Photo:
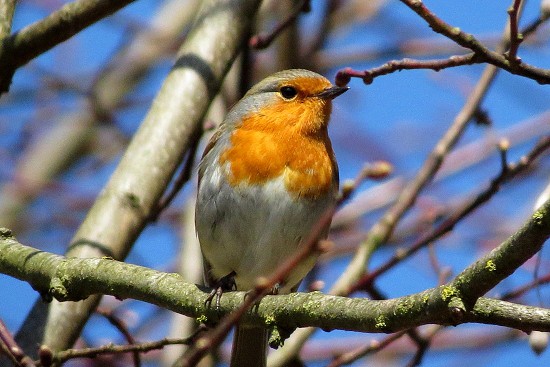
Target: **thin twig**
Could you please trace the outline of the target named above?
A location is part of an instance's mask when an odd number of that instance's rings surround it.
[[[414,367],[420,365],[425,354],[429,348],[429,347],[431,343],[431,339],[418,336],[416,339],[413,339],[416,345],[417,345],[417,349],[415,353],[411,359],[407,364],[406,366],[409,367]],[[410,335],[409,332],[408,335]]]
[[[550,273],[540,277],[538,277],[532,281],[514,290],[504,293],[500,298],[504,300],[508,300],[520,297],[527,292],[541,285],[545,284],[550,283]]]
[[[517,56],[518,49],[520,44],[523,40],[523,35],[518,32],[518,22],[520,7],[523,0],[513,0],[512,6],[508,9],[510,30],[510,47],[506,55],[508,59],[511,63],[517,63],[521,61]]]
[[[331,362],[327,367],[337,367],[349,364],[365,356],[370,354],[375,353],[385,348],[400,338],[405,335],[406,331],[401,331],[386,337],[381,340],[372,340],[369,344],[348,352],[342,354],[334,358]]]
[[[464,55],[458,55],[452,56],[446,59],[420,60],[406,58],[399,60],[392,60],[378,67],[362,71],[358,71],[348,68],[338,71],[336,78],[336,85],[343,86],[349,83],[351,77],[357,77],[362,79],[365,84],[371,84],[376,77],[389,74],[396,71],[422,69],[430,69],[437,71],[447,68],[480,63],[484,60],[477,57],[476,53],[471,53]]]
[[[428,333],[422,337],[421,342],[417,343],[418,347],[417,351],[413,357],[406,366],[417,366],[421,364],[423,358],[431,344],[432,341],[436,335],[438,333],[446,327],[438,324],[432,328]]]
[[[137,343],[133,337],[122,320],[115,316],[111,310],[106,310],[99,307],[95,312],[103,316],[118,330],[122,333],[129,345],[134,345]],[[133,359],[135,367],[141,367],[141,362],[139,352],[137,350],[133,352]]]
[[[309,11],[310,7],[310,0],[300,0],[296,5],[294,9],[289,16],[276,26],[271,32],[267,33],[263,33],[257,34],[251,37],[249,41],[249,45],[251,48],[262,49],[266,48],[273,42],[275,38],[285,30],[298,16],[302,12]]]
[[[460,45],[473,51],[483,61],[505,70],[513,74],[520,75],[534,80],[541,84],[550,84],[550,70],[536,67],[528,64],[515,62],[511,63],[506,56],[498,52],[489,50],[471,34],[463,32],[460,28],[451,26],[438,17],[426,7],[421,0],[399,0],[425,20],[434,31],[443,35],[454,41]]]
[[[444,59],[421,60],[406,58],[399,60],[392,60],[380,66],[370,69],[361,71],[355,70],[349,67],[338,71],[336,77],[336,84],[340,86],[347,85],[353,77],[362,79],[365,84],[371,84],[374,80],[374,78],[392,73],[398,71],[405,70],[428,69],[439,71],[443,69],[460,66],[476,64],[487,62],[485,58],[481,57],[479,53],[474,52],[463,55],[454,55]],[[538,18],[522,30],[521,34],[523,38],[534,33],[548,18]],[[497,52],[502,51],[507,47],[512,48],[512,42],[506,38],[497,48]]]
[[[161,349],[165,346],[170,345],[182,344],[189,345],[194,339],[197,333],[205,329],[200,329],[193,335],[186,338],[168,338],[156,341],[129,345],[116,345],[110,344],[95,348],[71,349],[55,353],[53,356],[53,361],[57,363],[62,363],[70,359],[81,358],[93,358],[103,354],[115,354],[139,352],[144,353],[153,350]]]
[[[35,365],[31,358],[27,356],[21,347],[17,343],[2,320],[0,318],[0,345],[1,343],[0,351],[4,351],[7,356],[16,366],[29,367],[34,367]]]

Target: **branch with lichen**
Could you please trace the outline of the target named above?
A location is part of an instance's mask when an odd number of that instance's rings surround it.
[[[405,297],[379,301],[327,295],[316,292],[264,297],[253,310],[246,313],[243,317],[244,322],[276,327],[290,328],[308,326],[320,327],[326,330],[338,329],[367,332],[393,332],[427,324],[455,325],[466,322],[479,322],[530,330],[550,331],[550,310],[481,297],[486,292],[508,276],[526,261],[540,250],[550,235],[550,199],[513,235],[484,257],[473,264],[447,284]],[[15,278],[26,281],[47,300],[72,301],[84,299],[93,294],[107,294],[122,298],[131,298],[143,301],[208,322],[216,322],[224,315],[239,307],[246,295],[242,291],[223,294],[218,311],[204,302],[209,294],[196,285],[184,282],[180,275],[161,272],[139,266],[127,264],[108,258],[69,258],[52,254],[19,244],[7,229],[3,229],[0,234],[0,271]]]

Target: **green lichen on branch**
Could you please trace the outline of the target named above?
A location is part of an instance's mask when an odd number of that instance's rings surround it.
[[[207,324],[208,322],[208,317],[205,315],[201,315],[197,317],[196,316],[196,320],[198,323]]]
[[[543,220],[545,216],[544,212],[542,210],[538,210],[533,214],[532,218],[537,225],[541,225],[543,224]]]
[[[550,206],[550,200],[548,200],[512,235],[489,253],[468,267],[444,288],[442,292],[443,299],[454,295],[455,288],[464,300],[473,305],[477,299],[493,288],[501,281],[510,275],[540,250],[545,242],[550,236],[550,217],[548,213]]]
[[[398,316],[405,316],[409,314],[414,308],[418,308],[419,304],[418,306],[417,301],[411,298],[405,298],[400,302],[399,302],[395,309],[395,310],[394,314]]]
[[[11,230],[7,228],[1,227],[0,230],[0,237],[4,239],[10,238],[14,238],[13,237]]]
[[[492,261],[491,259],[486,262],[485,269],[492,272],[496,270],[496,266],[493,260]]]
[[[386,319],[384,315],[380,315],[376,317],[375,323],[375,327],[380,330],[383,331],[387,329]]]
[[[448,285],[450,286],[443,286],[441,289],[441,298],[445,301],[447,302],[451,300],[450,299],[454,297],[458,297],[460,293],[455,287]]]

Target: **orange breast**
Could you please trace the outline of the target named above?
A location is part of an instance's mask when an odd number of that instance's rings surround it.
[[[316,100],[290,103],[281,101],[261,110],[259,113],[245,117],[239,128],[234,131],[230,139],[231,146],[220,155],[220,164],[230,163],[230,181],[233,186],[243,183],[259,185],[283,175],[286,188],[294,196],[315,199],[329,192],[333,187],[337,173],[336,163],[327,131],[328,118],[330,114],[330,103]]]

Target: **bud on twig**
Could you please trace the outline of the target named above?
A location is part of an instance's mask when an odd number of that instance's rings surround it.
[[[536,331],[532,331],[529,336],[529,343],[532,350],[538,355],[540,355],[546,349],[548,345],[548,341],[549,337],[547,332]]]

